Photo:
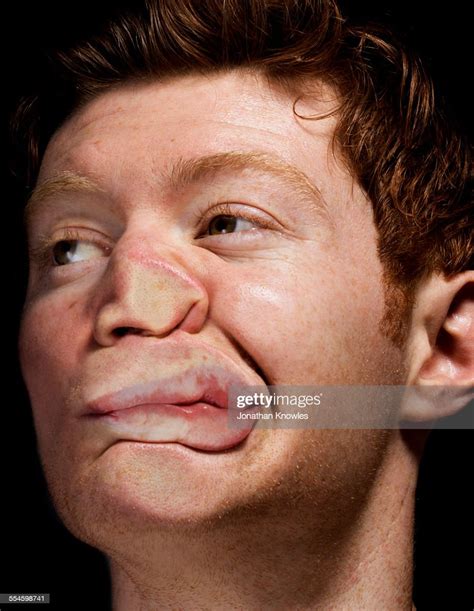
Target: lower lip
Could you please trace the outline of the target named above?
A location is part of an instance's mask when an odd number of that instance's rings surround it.
[[[253,427],[253,422],[244,428],[234,429],[229,428],[229,421],[228,410],[224,408],[219,408],[203,402],[199,402],[188,405],[156,404],[140,405],[103,414],[92,414],[88,416],[99,421],[121,434],[126,435],[129,440],[158,443],[163,442],[176,442],[199,450],[220,451],[232,448],[241,443],[250,433]]]

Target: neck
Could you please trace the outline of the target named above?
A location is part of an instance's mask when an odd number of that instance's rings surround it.
[[[191,532],[180,529],[155,536],[151,532],[137,544],[130,543],[125,554],[110,557],[114,611],[136,611],[203,608],[217,611],[226,608],[253,609],[366,609],[396,609],[412,611],[412,561],[414,496],[417,468],[416,460],[408,453],[394,451],[388,455],[384,466],[377,475],[366,503],[343,529],[329,532],[320,524],[311,519],[311,508],[294,506],[284,515],[249,513],[245,519],[228,523],[219,521]]]

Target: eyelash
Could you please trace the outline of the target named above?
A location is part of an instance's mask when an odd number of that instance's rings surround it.
[[[198,225],[200,234],[198,237],[217,237],[215,236],[201,236],[202,231],[208,228],[210,221],[217,216],[231,216],[252,222],[262,229],[275,229],[275,223],[272,223],[258,215],[253,214],[246,210],[242,211],[237,204],[231,204],[226,202],[224,203],[218,204],[209,209],[205,206],[198,209],[194,214],[195,221]],[[236,232],[237,234],[242,232]]]
[[[56,266],[53,262],[53,249],[59,242],[66,241],[87,241],[81,230],[69,227],[64,229],[62,234],[59,238],[41,237],[38,246],[30,248],[30,256],[37,264],[40,269],[46,269],[50,267],[62,267],[60,266]],[[106,250],[111,250],[110,246],[103,243],[99,245]],[[97,244],[97,239],[95,241]]]
[[[198,225],[199,234],[196,239],[201,239],[207,237],[211,237],[215,238],[220,236],[211,236],[203,233],[209,226],[210,221],[217,216],[231,216],[244,219],[257,225],[259,229],[270,229],[275,228],[274,224],[258,216],[245,211],[235,210],[235,204],[223,203],[215,206],[211,209],[204,207],[196,211],[193,215]],[[53,249],[59,242],[66,241],[87,241],[81,230],[69,227],[64,229],[60,238],[41,237],[39,243],[36,247],[30,247],[30,257],[36,262],[40,269],[46,269],[50,267],[64,267],[53,264]],[[100,246],[107,250],[111,250],[110,246],[103,243]],[[236,232],[237,235],[243,232]]]

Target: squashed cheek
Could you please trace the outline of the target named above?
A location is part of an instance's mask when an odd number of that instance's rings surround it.
[[[381,298],[368,302],[367,295],[374,291],[364,279],[356,280],[353,276],[346,278],[339,268],[338,276],[331,275],[331,266],[326,266],[325,274],[291,266],[286,271],[280,266],[281,273],[266,278],[250,277],[242,278],[238,286],[221,286],[222,298],[216,295],[215,311],[220,323],[230,331],[253,357],[273,384],[324,384],[371,383],[371,378],[377,375],[378,355],[383,343],[377,330],[377,323],[383,304]],[[375,367],[370,369],[371,361]]]

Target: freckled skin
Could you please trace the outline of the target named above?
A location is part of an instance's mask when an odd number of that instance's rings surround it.
[[[70,224],[101,232],[113,246],[112,252],[45,277],[32,265],[20,336],[20,362],[31,399],[42,462],[57,510],[72,533],[107,552],[113,560],[117,608],[148,608],[143,601],[147,596],[162,600],[162,608],[185,606],[223,609],[241,600],[242,608],[269,608],[279,595],[282,608],[306,608],[316,601],[349,600],[344,584],[374,577],[363,561],[369,548],[376,549],[392,523],[404,533],[410,510],[408,482],[415,468],[393,431],[256,430],[237,451],[205,456],[176,448],[113,442],[108,437],[86,433],[77,417],[87,392],[99,392],[113,370],[119,388],[132,362],[139,362],[144,379],[159,371],[160,363],[140,361],[144,346],[183,334],[216,347],[242,367],[249,368],[242,355],[246,352],[272,384],[395,384],[405,382],[403,356],[377,326],[384,313],[383,284],[370,203],[344,167],[328,152],[335,119],[305,122],[292,115],[292,99],[271,89],[256,77],[233,73],[211,77],[191,76],[168,82],[118,88],[90,103],[59,129],[49,144],[40,172],[39,183],[63,170],[81,172],[99,182],[104,194],[86,202],[87,215],[40,216],[28,232],[32,244],[40,233],[57,231]],[[271,179],[244,173],[236,183],[223,177],[174,191],[157,189],[157,177],[173,160],[229,150],[273,152],[305,172],[325,196],[331,223],[324,220]],[[188,211],[206,203],[244,197],[255,186],[257,206],[291,229],[292,236],[267,235],[242,248],[222,244],[219,251],[195,241]],[[258,565],[259,583],[234,568],[241,563]],[[123,326],[135,327],[144,333],[116,336],[113,330]],[[130,574],[142,595],[141,607],[131,593]],[[400,554],[409,548],[409,536],[399,535]],[[307,113],[326,110],[325,102],[317,102]],[[276,578],[275,567],[285,563],[285,577]],[[165,366],[179,368],[187,357],[184,352],[180,361]],[[369,590],[360,586],[359,603]]]

